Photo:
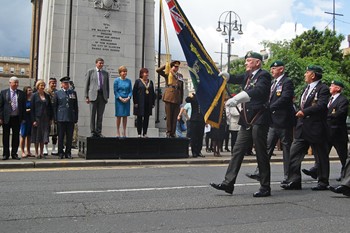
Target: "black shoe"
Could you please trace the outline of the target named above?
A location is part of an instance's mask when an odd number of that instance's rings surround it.
[[[7,156],[3,156],[2,160],[8,160],[10,158]]]
[[[69,153],[65,155],[65,158],[72,159],[73,159],[70,153]]]
[[[316,184],[318,185],[313,187],[310,189],[314,191],[319,191],[328,190],[327,185]]]
[[[341,177],[337,177],[339,178],[336,178],[336,181],[340,182],[342,178]]]
[[[206,157],[201,153],[199,153],[198,156],[201,157]]]
[[[227,148],[225,148],[226,153],[227,152],[232,152]]]
[[[18,155],[13,155],[11,156],[13,160],[19,160],[22,159],[18,157]]]
[[[197,158],[199,156],[197,154],[193,154],[192,156],[193,158]]]
[[[258,174],[248,173],[244,174],[249,178],[259,181],[260,181],[260,175]]]
[[[310,176],[314,179],[317,179],[317,173],[316,173],[313,171],[305,169],[302,169],[302,172],[306,175]]]
[[[342,194],[346,196],[350,196],[350,187],[343,185],[339,185],[341,186],[334,187],[330,186],[328,187],[330,191],[334,192],[335,193]]]
[[[59,158],[62,159],[64,158],[64,154],[63,153],[59,153]]]
[[[234,187],[233,186],[229,186],[225,184],[222,184],[210,183],[210,187],[211,186],[216,189],[219,190],[225,191],[227,193],[232,194],[234,189]]]
[[[287,182],[287,184],[282,184],[280,187],[286,190],[300,190],[302,189],[301,184],[300,182]]]
[[[254,193],[253,196],[254,197],[266,197],[271,196],[271,191],[266,189],[267,190],[259,190],[259,191]]]
[[[283,184],[288,184],[289,182],[285,180],[284,180],[283,181],[282,180],[280,184],[282,185]]]

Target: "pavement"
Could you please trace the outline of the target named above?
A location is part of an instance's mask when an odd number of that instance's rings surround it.
[[[99,160],[86,160],[78,156],[78,150],[73,150],[72,153],[73,159],[59,159],[58,156],[53,156],[49,155],[46,159],[27,158],[23,158],[20,160],[14,160],[10,159],[4,161],[0,159],[0,169],[15,169],[48,168],[89,167],[107,167],[130,166],[140,166],[171,165],[218,164],[228,164],[230,160],[231,154],[230,152],[221,152],[222,157],[214,157],[213,153],[207,153],[203,147],[202,153],[205,157],[173,159],[121,159]],[[271,162],[283,162],[282,155],[282,151],[274,150],[276,155],[271,157]],[[245,156],[243,162],[244,163],[256,163],[256,156]],[[339,159],[333,147],[330,153],[330,161],[340,160]],[[314,155],[306,155],[303,161],[314,161]]]

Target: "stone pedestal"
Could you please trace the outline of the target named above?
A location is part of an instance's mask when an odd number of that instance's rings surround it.
[[[113,86],[114,80],[118,75],[118,66],[125,65],[128,69],[128,77],[133,83],[138,76],[142,63],[143,13],[144,1],[126,0],[74,0],[72,10],[70,68],[70,77],[74,81],[79,101],[79,135],[86,136],[90,135],[89,124],[90,119],[89,112],[89,105],[85,103],[84,93],[85,79],[85,74],[88,69],[95,67],[95,58],[102,57],[105,61],[105,69],[111,74],[110,85],[110,97],[104,114],[103,127],[102,133],[106,136],[116,136],[116,127]],[[40,30],[38,77],[47,81],[51,77],[60,78],[67,75],[68,40],[69,26],[70,0],[43,0]],[[146,14],[145,21],[145,42],[144,47],[145,55],[144,66],[150,70],[150,78],[154,77],[154,0],[146,0],[145,10]],[[134,126],[134,118],[131,111],[131,115],[128,119],[128,136],[136,136],[136,130]],[[149,136],[158,136],[158,130],[155,126],[155,116],[150,117]]]

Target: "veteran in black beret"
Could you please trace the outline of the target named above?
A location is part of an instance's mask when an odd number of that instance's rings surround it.
[[[326,190],[329,184],[329,167],[328,148],[327,137],[328,133],[327,126],[327,106],[329,98],[329,87],[321,82],[323,71],[322,67],[315,65],[308,66],[304,75],[304,80],[307,85],[304,89],[300,98],[300,107],[296,114],[297,121],[294,138],[291,148],[287,182],[281,185],[282,188],[288,190],[299,190],[302,188],[301,183],[301,163],[305,155],[305,151],[311,146],[316,161],[318,161],[319,168],[317,170],[317,176],[318,180],[317,185],[311,188],[313,191]]]
[[[340,176],[337,180],[340,181],[343,175],[347,157],[348,157],[348,135],[347,131],[346,120],[348,112],[348,108],[349,102],[347,98],[341,93],[344,87],[344,85],[341,81],[333,80],[329,88],[330,96],[327,107],[328,108],[327,117],[327,124],[329,136],[328,139],[328,155],[333,147],[335,148],[339,157],[342,166]],[[305,174],[317,179],[317,172],[320,165],[316,162],[314,166],[308,170],[306,169],[301,169]]]
[[[292,135],[293,131],[293,127],[295,124],[295,111],[293,106],[294,88],[293,82],[288,77],[285,71],[285,66],[282,60],[276,60],[270,64],[270,72],[273,78],[273,80],[270,91],[269,104],[271,119],[267,139],[267,147],[269,159],[270,159],[278,140],[280,140],[283,152],[283,161],[284,175],[282,183],[284,183],[288,176],[288,171],[290,155],[290,149],[293,138]],[[253,179],[260,180],[259,170],[258,167],[254,173],[247,173],[246,176]]]
[[[75,91],[69,88],[70,77],[66,76],[60,79],[61,85],[62,88],[56,92],[54,104],[54,114],[55,122],[57,122],[58,130],[58,153],[61,159],[66,158],[72,159],[71,151],[72,145],[72,141],[74,128],[74,124],[78,122],[78,102],[77,95]],[[64,139],[66,136],[66,143],[64,147]]]
[[[226,78],[228,83],[241,84],[242,91],[225,102],[227,107],[235,107],[239,104],[242,104],[242,110],[238,124],[242,125],[238,134],[237,139],[232,151],[232,156],[223,182],[218,184],[214,183],[209,184],[214,188],[232,194],[234,189],[234,185],[244,156],[252,141],[254,143],[256,152],[258,166],[260,171],[260,189],[252,195],[255,197],[265,197],[271,195],[270,180],[270,168],[269,157],[267,153],[267,137],[269,125],[269,112],[268,105],[270,93],[271,81],[271,75],[266,71],[261,68],[263,59],[261,54],[254,52],[248,52],[245,57],[245,64],[246,72],[239,75],[231,75],[226,72],[222,72],[218,75]]]

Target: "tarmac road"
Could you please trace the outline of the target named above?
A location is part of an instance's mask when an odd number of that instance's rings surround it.
[[[168,232],[172,233],[183,232],[292,232],[346,232],[350,229],[349,212],[349,198],[326,191],[315,192],[310,189],[316,182],[308,177],[304,177],[303,191],[282,191],[279,185],[282,175],[282,167],[280,163],[272,164],[272,196],[267,198],[253,198],[252,194],[260,188],[258,183],[245,177],[244,173],[254,171],[256,164],[246,164],[242,165],[233,196],[211,188],[208,182],[221,182],[227,167],[227,164],[205,164],[128,166],[120,167],[78,168],[14,169],[0,170],[0,192],[2,197],[0,201],[0,232],[140,232]],[[335,180],[339,174],[340,162],[331,162],[331,184],[338,184]],[[309,168],[313,163],[304,163],[302,168]]]

